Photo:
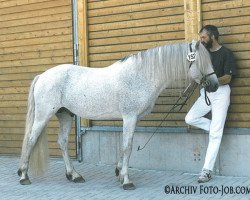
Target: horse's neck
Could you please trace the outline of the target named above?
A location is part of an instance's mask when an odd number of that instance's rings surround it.
[[[115,63],[117,65],[125,70],[127,75],[129,74],[139,76],[145,79],[158,90],[161,91],[167,87],[175,87],[177,81],[181,81],[186,78],[186,73],[188,70],[188,66],[189,65],[185,66],[184,55],[186,54],[184,45],[180,44],[180,45],[165,46],[152,49],[127,57],[124,61]]]
[[[183,87],[183,84],[187,82],[188,80],[187,76],[189,69],[189,64],[186,59],[187,51],[187,45],[183,44],[179,44],[175,45],[171,45],[170,48],[164,52],[168,55],[167,60],[167,64],[165,61],[165,72],[164,76],[161,74],[159,74],[159,77],[163,77],[159,80],[159,85],[164,88],[170,88]]]

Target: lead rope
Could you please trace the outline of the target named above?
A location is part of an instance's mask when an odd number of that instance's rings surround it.
[[[206,76],[207,77],[211,75],[215,74],[215,72],[212,72],[212,73],[205,75],[202,81],[203,82],[202,85],[204,87],[204,91],[205,101],[208,106],[212,105],[211,104],[211,102],[207,94],[207,92],[206,87],[210,85],[210,82],[206,80]]]
[[[211,104],[211,102],[208,96],[207,95],[207,91],[204,87],[205,99],[205,101],[208,106],[212,105]]]
[[[164,118],[161,122],[157,127],[153,133],[149,138],[145,144],[144,144],[142,148],[141,148],[139,144],[137,151],[143,150],[149,142],[151,139],[155,134],[161,126],[162,124],[166,119],[171,112],[172,111],[176,108],[176,107],[181,106],[179,110],[177,111],[180,111],[186,103],[190,97],[191,97],[194,92],[196,88],[197,87],[193,87],[191,92],[189,92],[185,99],[185,100],[182,104],[178,104],[178,103],[182,97],[180,96],[177,100],[175,104],[173,106],[168,112]],[[186,90],[185,88],[184,92]]]

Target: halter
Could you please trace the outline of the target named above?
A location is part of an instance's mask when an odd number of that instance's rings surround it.
[[[196,59],[196,52],[193,52],[192,49],[192,43],[189,43],[189,49],[190,51],[187,55],[187,59],[190,63],[189,67],[190,69],[193,63]]]
[[[210,85],[210,81],[207,80],[207,77],[211,75],[215,74],[215,72],[210,73],[205,75],[204,74],[201,80],[201,85],[204,87],[205,97],[206,104],[209,106],[211,105],[211,102],[207,95],[207,92],[206,87]],[[192,49],[192,43],[189,43],[189,49],[190,51],[187,56],[187,60],[190,62],[189,66],[189,70],[190,69],[193,63],[196,59],[196,52],[193,52]]]

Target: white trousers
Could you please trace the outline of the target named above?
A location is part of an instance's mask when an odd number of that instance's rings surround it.
[[[223,133],[224,126],[226,119],[228,109],[230,102],[230,94],[231,90],[229,85],[223,85],[218,88],[216,92],[206,93],[211,102],[211,106],[206,105],[204,91],[203,87],[200,91],[200,96],[191,108],[187,114],[185,118],[186,123],[193,126],[209,131],[209,143],[207,149],[204,166],[202,167],[211,171],[213,170],[216,159],[219,149]],[[211,120],[204,117],[210,110],[212,114],[212,118]]]

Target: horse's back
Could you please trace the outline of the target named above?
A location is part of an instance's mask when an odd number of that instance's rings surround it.
[[[84,71],[87,70],[87,67],[83,67],[71,64],[61,64],[63,65],[59,65],[49,69],[43,73],[42,72],[41,76],[52,77],[59,77],[57,76],[63,77],[68,76],[70,74],[74,73],[75,75],[79,74],[80,71]]]
[[[118,116],[117,111],[118,101],[117,103],[116,97],[115,84],[117,84],[116,75],[118,70],[107,67],[105,68],[91,68],[67,64],[63,64],[52,68],[46,71],[39,76],[39,79],[36,84],[35,93],[37,101],[44,108],[49,106],[55,110],[57,110],[62,107],[66,108],[77,115],[87,118],[98,118],[107,117],[107,113],[112,113],[108,116],[113,115]]]
[[[39,78],[37,82],[36,83],[35,90],[35,94],[46,92],[46,90],[59,89],[60,89],[60,85],[62,85],[67,78],[70,67],[72,68],[72,65],[58,65],[58,66],[51,68],[39,75]]]

